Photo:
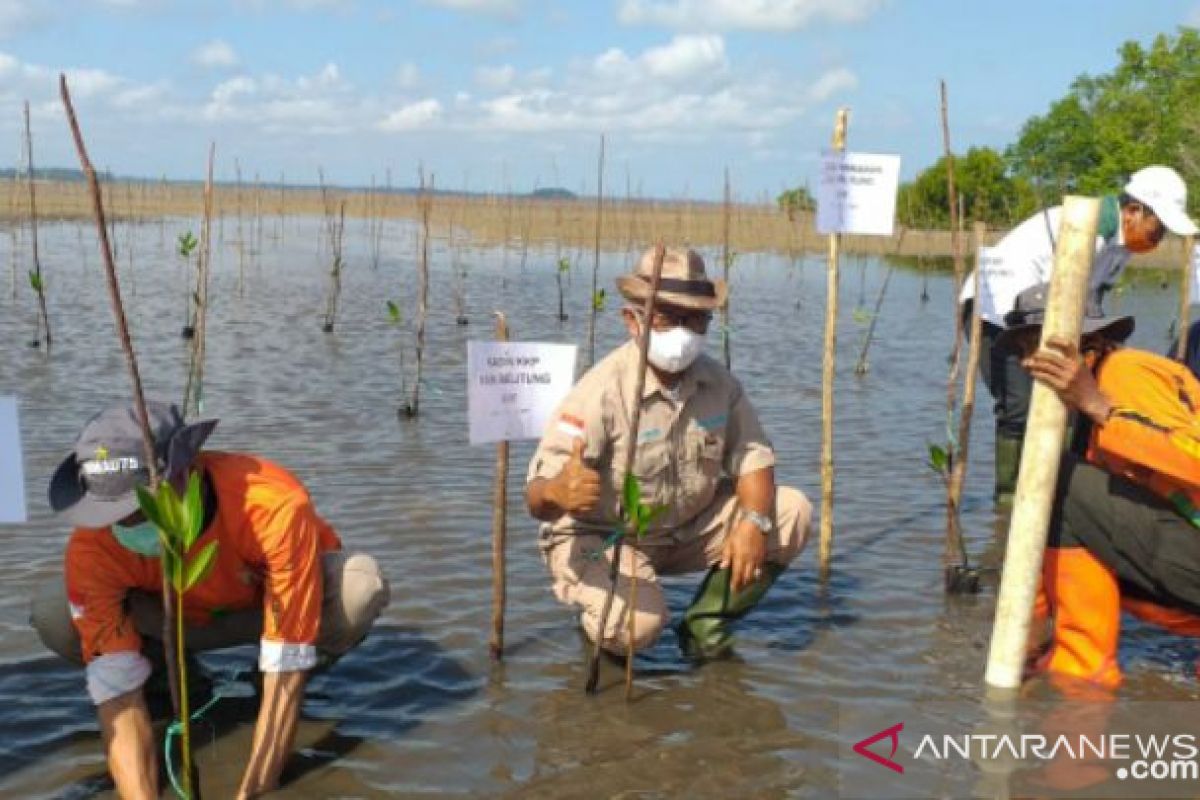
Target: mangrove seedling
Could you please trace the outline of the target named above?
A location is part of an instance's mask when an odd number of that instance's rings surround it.
[[[185,593],[205,579],[216,564],[218,542],[213,540],[197,550],[195,546],[202,533],[204,516],[200,474],[194,471],[189,478],[184,496],[180,497],[169,481],[163,480],[154,491],[138,486],[137,491],[139,507],[147,520],[157,528],[161,550],[162,567],[175,595],[175,656],[177,673],[179,677],[179,718],[168,732],[168,744],[172,733],[177,731],[180,738],[180,760],[182,776],[182,788],[177,782],[168,757],[168,773],[176,792],[183,798],[193,798],[193,773],[191,747],[191,720],[189,712],[183,600]]]
[[[189,288],[187,269],[190,265],[190,260],[199,243],[190,230],[178,235],[177,241],[177,252],[184,261],[185,269],[184,283],[185,289],[184,295],[185,299],[185,320],[181,332],[181,339],[191,339],[195,333],[195,329],[193,312],[195,299],[193,292]]]
[[[28,273],[29,283],[32,290],[40,296],[43,292],[44,286],[42,275],[31,269]],[[36,324],[34,337],[28,342],[29,346],[35,348],[40,347],[40,339],[41,325],[39,320]]]
[[[558,261],[556,273],[556,277],[558,292],[558,318],[560,322],[566,321],[569,316],[565,313],[564,302],[564,287],[563,283],[564,275],[569,274],[571,266],[569,258],[565,257],[561,257]]]
[[[605,309],[606,301],[606,290],[602,288],[596,290],[592,298],[592,310],[595,312],[601,312]]]

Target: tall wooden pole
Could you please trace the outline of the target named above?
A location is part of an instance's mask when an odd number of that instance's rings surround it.
[[[109,238],[101,190],[94,168],[89,158],[71,100],[65,75],[60,75],[60,93],[81,165],[86,178],[91,198],[111,306],[132,386],[132,391],[143,443],[143,454],[148,468],[151,490],[155,491],[161,478],[158,470],[153,437],[150,430],[141,378],[122,303],[116,267]],[[174,616],[173,589],[165,569],[162,574],[163,625],[162,630],[163,647],[173,711],[178,719],[180,706],[180,685],[174,657],[174,642],[172,622]],[[185,752],[185,764],[189,758]]]
[[[1186,360],[1190,320],[1190,308],[1191,302],[1193,262],[1195,250],[1195,236],[1184,237],[1184,256],[1182,268],[1178,322],[1178,340],[1175,358],[1182,363]]]
[[[985,677],[988,686],[1008,691],[1020,686],[1026,644],[1056,488],[1068,412],[1054,390],[1035,381],[1008,539]],[[1085,298],[1094,254],[1100,202],[1094,198],[1067,196],[1064,201],[1062,217],[1041,337],[1042,346],[1051,336],[1079,343]]]
[[[497,445],[496,474],[493,495],[492,541],[493,592],[492,615],[492,628],[489,650],[493,660],[500,660],[503,654],[504,622],[506,599],[506,549],[507,527],[507,486],[509,467],[509,441],[502,441]],[[496,341],[508,341],[509,335],[505,315],[496,311]]]
[[[834,415],[834,390],[838,307],[840,234],[834,233],[828,236],[827,288],[822,381],[822,437],[821,460],[822,499],[819,547],[819,572],[822,579],[828,578],[832,553],[834,489],[833,441]],[[848,109],[842,108],[836,113],[832,147],[835,152],[844,152],[848,123]]]

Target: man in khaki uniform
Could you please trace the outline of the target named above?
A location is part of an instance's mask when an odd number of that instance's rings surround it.
[[[600,645],[610,652],[623,654],[628,646],[628,580],[635,570],[639,580],[633,646],[636,651],[654,644],[669,617],[657,575],[709,571],[677,630],[685,655],[702,659],[726,656],[733,645],[728,623],[750,610],[803,547],[811,518],[811,504],[799,490],[775,486],[773,450],[741,385],[721,364],[701,352],[713,311],[722,307],[728,294],[724,281],[707,279],[702,258],[691,250],[667,248],[651,335],[634,465],[645,505],[666,507],[643,539],[623,547],[617,587]],[[634,274],[618,278],[618,288],[630,304],[621,311],[631,338],[586,373],[553,415],[529,467],[526,497],[532,515],[541,521],[540,545],[558,600],[580,608],[583,629],[594,642],[599,634],[601,612],[610,589],[611,534],[620,527],[619,497],[626,452],[631,444],[630,421],[639,361],[638,338],[654,260],[653,249],[642,256]]]

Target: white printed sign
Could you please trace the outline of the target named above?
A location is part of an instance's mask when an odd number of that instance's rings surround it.
[[[499,341],[477,342],[471,341],[467,343],[469,440],[472,445],[511,440],[540,438],[548,421],[573,384],[577,348],[573,345]]]
[[[26,511],[22,453],[19,431],[17,401],[15,397],[0,397],[0,523],[22,523],[27,521]]]
[[[895,155],[831,152],[824,154],[818,197],[817,230],[823,234],[839,233],[890,236],[893,232],[896,202],[899,180],[900,157]]]
[[[978,297],[979,313],[982,318],[999,326],[1004,327],[1004,315],[1014,307],[1017,292],[1014,269],[1007,263],[999,248],[981,247],[977,255],[977,265],[979,288]]]
[[[1191,261],[1192,277],[1191,275],[1190,298],[1189,303],[1193,305],[1200,304],[1200,245],[1196,245],[1193,251]]]

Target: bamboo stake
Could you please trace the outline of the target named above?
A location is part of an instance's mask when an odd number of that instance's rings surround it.
[[[1182,267],[1177,345],[1175,359],[1183,363],[1186,359],[1189,334],[1193,263],[1195,247],[1195,236],[1186,236],[1184,240],[1184,259]]]
[[[824,339],[822,403],[822,439],[821,462],[822,499],[819,549],[819,571],[822,581],[829,576],[833,536],[834,479],[833,448],[834,410],[834,391],[838,305],[840,234],[834,233],[828,236],[827,293]],[[840,108],[836,114],[832,145],[834,152],[844,152],[848,123],[848,109]]]
[[[724,184],[722,222],[722,228],[723,250],[722,254],[723,276],[727,287],[729,286],[731,266],[730,233],[731,191],[728,166],[724,172]],[[731,368],[731,338],[729,308],[730,303],[726,302],[721,310],[722,320],[722,332],[724,363],[727,370]]]
[[[148,416],[140,374],[122,303],[116,267],[110,245],[100,185],[86,149],[71,100],[65,75],[60,75],[60,93],[81,165],[88,184],[107,282],[108,293],[133,390],[134,401],[142,434],[143,454],[148,468],[151,489],[156,490],[161,478],[158,470],[153,437],[149,428]],[[162,579],[163,624],[162,630],[163,646],[173,711],[180,718],[180,685],[174,657],[172,619],[174,615],[173,588],[164,569]],[[185,746],[183,750],[185,786],[192,787],[190,760],[190,754]],[[181,723],[187,727],[188,720],[181,719]]]
[[[493,591],[492,616],[492,630],[489,648],[492,659],[498,661],[502,659],[504,642],[504,622],[506,599],[506,557],[507,519],[507,484],[509,468],[509,442],[505,440],[497,444],[496,473],[493,496],[492,539]],[[505,315],[497,310],[496,315],[496,340],[502,342],[510,339]]]
[[[595,362],[595,335],[597,311],[598,276],[602,221],[603,199],[603,184],[605,149],[605,137],[602,133],[600,140],[600,146],[598,159],[594,251],[591,292],[589,302],[591,308],[589,318],[587,359],[583,369],[590,368]]]
[[[988,686],[1007,691],[1020,686],[1025,648],[1056,488],[1068,411],[1053,389],[1035,381],[1008,538],[985,677]],[[1086,292],[1094,254],[1100,201],[1095,199],[1068,195],[1065,199],[1040,344],[1044,345],[1052,336],[1079,343]]]
[[[982,322],[979,305],[981,259],[978,257],[985,240],[986,224],[977,220],[973,227],[973,243],[976,260],[973,281],[973,302],[966,373],[963,377],[963,390],[956,444],[947,485],[946,516],[947,545],[943,555],[946,591],[953,593],[974,593],[979,589],[978,572],[971,568],[963,536],[960,514],[961,499],[968,465],[970,431],[976,395],[976,379],[982,347]],[[950,560],[951,545],[957,550],[958,562]]]
[[[44,329],[47,352],[52,347],[52,338],[46,303],[44,282],[38,250],[37,209],[35,190],[34,167],[29,107],[29,103],[25,100],[24,108],[27,177],[29,204],[29,217],[31,229],[31,247],[33,264],[32,283],[38,299],[41,321]]]

